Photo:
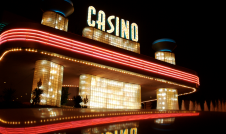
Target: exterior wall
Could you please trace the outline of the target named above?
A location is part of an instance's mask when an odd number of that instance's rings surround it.
[[[168,63],[175,65],[175,54],[170,52],[165,52],[157,51],[155,54],[155,59],[156,59],[167,62]]]
[[[83,29],[83,37],[84,37],[95,40],[101,42],[117,47],[140,54],[140,44],[136,42],[121,38],[110,34],[97,29],[92,27],[87,27]]]
[[[162,110],[179,110],[178,103],[178,94],[176,89],[166,88],[160,88],[158,89],[157,90],[157,109]]]
[[[85,74],[84,74],[80,76],[79,89],[79,94],[82,98],[86,98],[86,95],[89,100],[88,101],[87,107],[90,108],[97,108],[118,109],[140,109],[141,105],[141,86],[136,84],[126,83],[103,78],[91,75]]]
[[[41,24],[57,29],[65,31],[68,31],[68,19],[61,15],[55,12],[51,11],[47,11],[43,13],[43,15],[42,19]]]
[[[41,89],[43,90],[43,94],[41,96],[40,100],[40,105],[48,105],[61,107],[61,94],[63,78],[63,66],[62,66],[46,60],[37,60],[35,64],[34,78],[33,81],[32,92],[36,87],[37,89],[37,83],[41,78],[42,84]]]

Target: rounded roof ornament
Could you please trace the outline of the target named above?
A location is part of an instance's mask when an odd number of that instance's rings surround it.
[[[71,0],[43,0],[42,3],[42,9],[45,11],[53,11],[61,14],[65,16],[66,17],[72,14],[74,11],[73,2],[72,4]]]
[[[177,47],[176,42],[172,39],[166,38],[162,38],[164,39],[159,39],[154,41],[152,44],[152,48],[156,51],[166,51],[171,52]]]

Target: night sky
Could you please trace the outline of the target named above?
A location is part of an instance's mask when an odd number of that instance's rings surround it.
[[[176,58],[176,65],[191,69],[196,71],[200,79],[200,87],[197,92],[190,95],[179,97],[179,99],[198,100],[196,101],[212,100],[226,98],[225,77],[225,55],[224,40],[225,22],[223,13],[224,13],[220,3],[209,3],[182,1],[180,3],[147,1],[138,1],[134,2],[125,0],[121,1],[115,1],[107,0],[103,1],[71,0],[74,4],[75,12],[68,17],[69,21],[69,27],[68,31],[82,36],[82,29],[87,26],[87,12],[89,6],[94,6],[97,12],[102,9],[106,15],[106,20],[109,15],[114,15],[129,21],[130,23],[134,22],[138,24],[139,40],[141,47],[141,54],[153,57],[155,52],[152,49],[152,42],[161,38],[170,38],[176,41],[177,47],[174,51]],[[6,10],[34,21],[41,24],[42,13],[41,6],[41,0],[4,0],[5,3],[1,3],[1,10]],[[106,24],[106,30],[108,30],[108,26]]]

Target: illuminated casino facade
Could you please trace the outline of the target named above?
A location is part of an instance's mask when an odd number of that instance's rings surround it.
[[[44,105],[60,106],[61,92],[62,86],[70,87],[73,90],[78,90],[77,94],[81,95],[83,98],[88,97],[88,108],[130,109],[141,109],[141,103],[157,100],[157,109],[177,109],[178,105],[178,95],[185,95],[195,92],[199,85],[199,79],[195,71],[175,65],[175,55],[171,52],[176,46],[175,41],[168,39],[164,39],[156,40],[153,44],[153,49],[156,50],[155,58],[140,55],[140,45],[138,42],[138,25],[115,16],[105,16],[104,11],[100,10],[97,12],[93,6],[88,7],[87,27],[82,31],[82,36],[67,32],[68,26],[68,21],[67,17],[74,12],[73,2],[66,0],[54,0],[44,0],[45,4],[43,16],[40,24],[31,22],[22,22],[10,23],[1,30],[0,41],[0,72],[2,76],[0,85],[9,81],[19,81],[23,78],[23,84],[18,84],[21,93],[29,93],[37,87],[37,82],[41,79],[44,92],[41,97],[41,104]],[[97,15],[97,20],[92,20],[90,15]],[[109,24],[109,29],[104,25]],[[31,99],[30,94],[27,98]]]

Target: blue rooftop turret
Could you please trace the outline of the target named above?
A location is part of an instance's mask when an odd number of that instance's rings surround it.
[[[61,14],[66,17],[70,15],[74,12],[74,9],[73,4],[71,0],[43,0],[42,3],[43,1],[42,5],[42,9],[45,11],[53,11],[58,13]]]
[[[172,39],[166,38],[162,38],[164,39],[159,39],[154,41],[152,44],[152,48],[156,51],[164,51],[171,52],[177,47],[176,42]]]

